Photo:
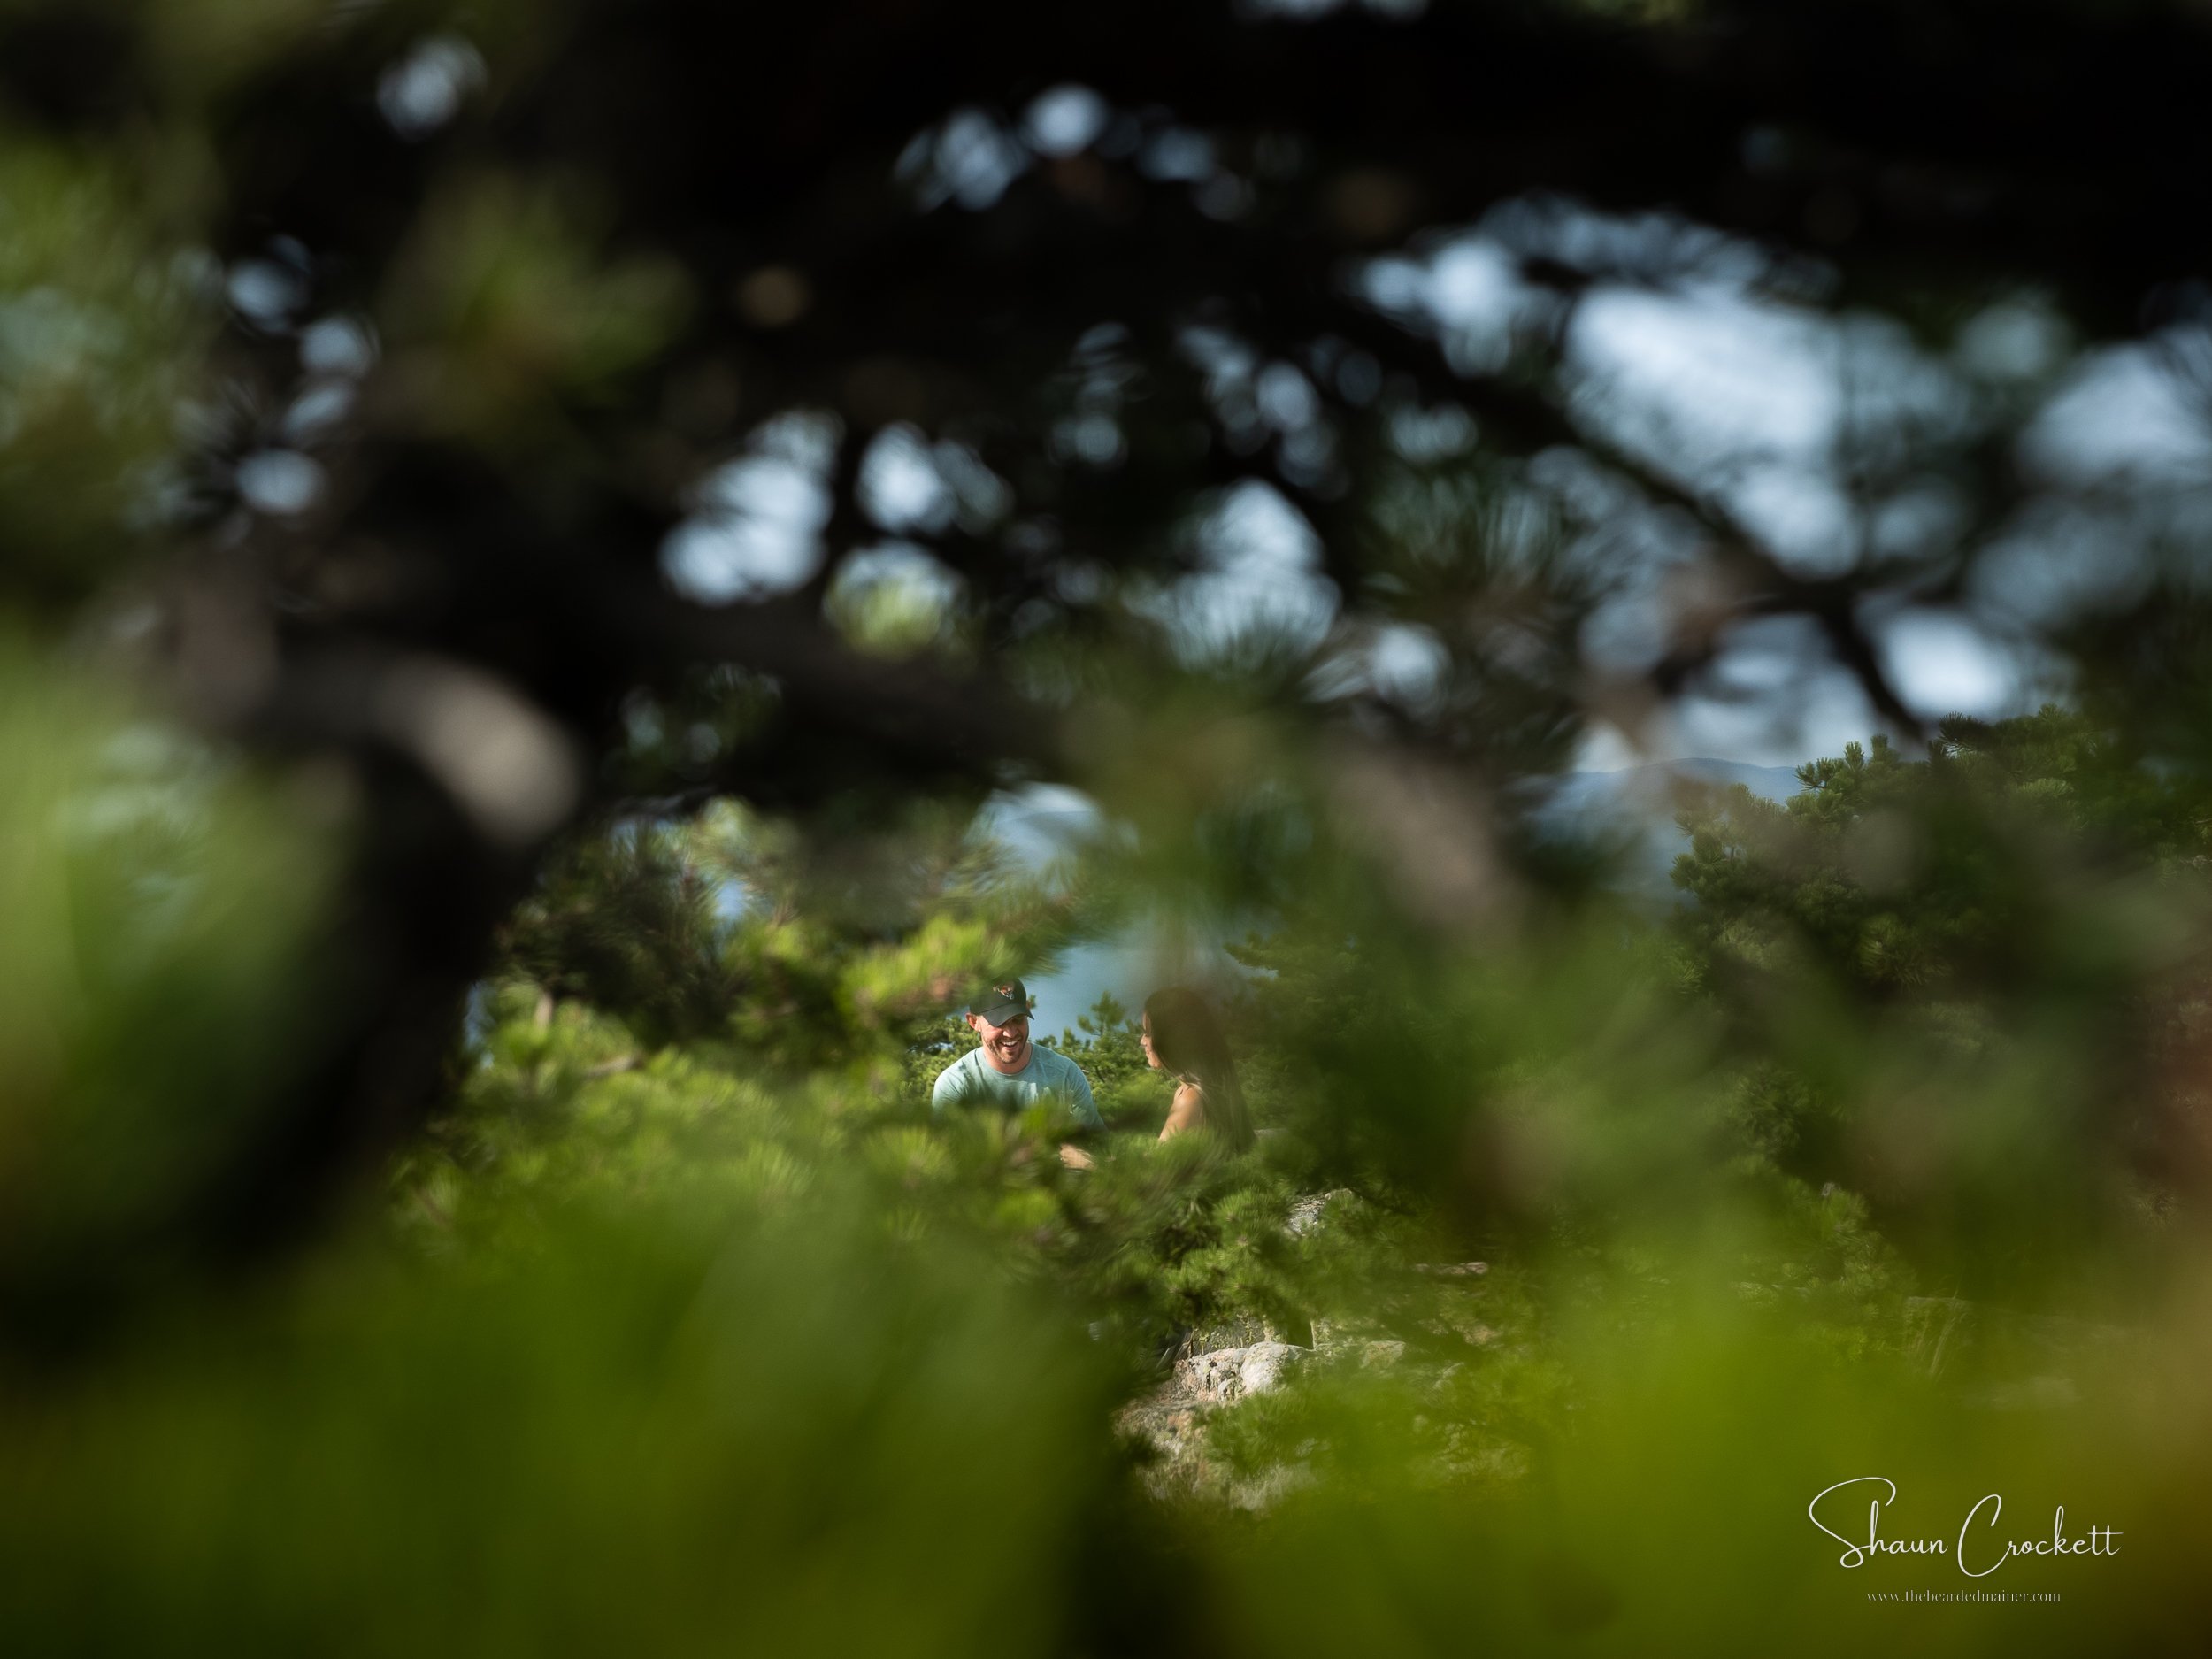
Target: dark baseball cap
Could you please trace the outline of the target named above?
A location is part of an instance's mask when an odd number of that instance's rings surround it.
[[[1027,1018],[1033,1010],[1024,983],[1018,979],[1010,979],[985,987],[971,1002],[969,1010],[994,1025],[1003,1025],[1018,1017]]]

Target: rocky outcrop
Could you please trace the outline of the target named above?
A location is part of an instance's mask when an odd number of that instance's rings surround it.
[[[1412,1344],[1388,1322],[1360,1317],[1271,1319],[1248,1311],[1176,1333],[1160,1352],[1166,1367],[1154,1389],[1126,1405],[1116,1418],[1121,1432],[1143,1446],[1144,1485],[1157,1497],[1254,1509],[1268,1509],[1312,1479],[1304,1452],[1256,1474],[1217,1459],[1210,1450],[1211,1427],[1247,1399],[1275,1392],[1305,1367],[1325,1369],[1340,1380],[1352,1371],[1396,1372],[1407,1390],[1440,1391],[1462,1367],[1469,1352],[1497,1342],[1499,1333],[1472,1318],[1492,1270],[1484,1261],[1403,1263],[1404,1281],[1386,1288],[1394,1298],[1392,1321],[1402,1325],[1407,1281],[1429,1281],[1440,1294],[1420,1299],[1437,1303],[1421,1321],[1422,1337]],[[1292,1238],[1304,1241],[1358,1217],[1367,1202],[1348,1188],[1301,1194],[1290,1204],[1284,1225]],[[1469,1478],[1502,1479],[1495,1455],[1487,1461],[1460,1459]]]
[[[1291,1369],[1308,1356],[1310,1350],[1282,1342],[1268,1340],[1193,1356],[1178,1363],[1174,1381],[1175,1393],[1191,1402],[1227,1402],[1267,1392],[1277,1386]]]
[[[1300,1196],[1292,1204],[1286,1220],[1286,1231],[1294,1237],[1304,1236],[1322,1226],[1325,1212],[1331,1204],[1338,1201],[1356,1201],[1356,1195],[1347,1187],[1327,1192]]]
[[[1215,1462],[1206,1448],[1208,1419],[1246,1398],[1271,1392],[1310,1357],[1310,1349],[1270,1339],[1204,1352],[1179,1360],[1157,1391],[1125,1408],[1117,1419],[1122,1432],[1149,1444],[1151,1456],[1143,1477],[1154,1496],[1218,1503],[1251,1510],[1265,1509],[1310,1479],[1304,1470],[1278,1466],[1256,1476],[1236,1474]]]

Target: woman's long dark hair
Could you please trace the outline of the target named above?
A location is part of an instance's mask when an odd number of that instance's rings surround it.
[[[1195,1084],[1199,1091],[1202,1120],[1240,1151],[1249,1148],[1255,1138],[1236,1069],[1221,1026],[1207,1000],[1196,990],[1174,986],[1155,992],[1142,1010],[1154,1051],[1166,1072]]]

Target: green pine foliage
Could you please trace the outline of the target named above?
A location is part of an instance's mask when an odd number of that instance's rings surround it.
[[[1066,921],[1064,902],[1007,877],[994,851],[904,863],[902,900],[890,877],[860,900],[850,867],[814,868],[784,826],[722,812],[691,826],[622,825],[571,856],[516,917],[508,969],[487,990],[453,1109],[396,1171],[398,1218],[406,1234],[436,1255],[515,1248],[577,1203],[680,1202],[744,1210],[807,1204],[826,1189],[867,1193],[887,1240],[960,1239],[990,1248],[1009,1281],[1050,1283],[1085,1321],[1107,1324],[1131,1355],[1170,1348],[1182,1331],[1261,1310],[1287,1321],[1297,1308],[1281,1226],[1290,1189],[1256,1158],[1235,1159],[1205,1136],[1156,1145],[1171,1087],[1144,1065],[1131,1018],[1109,997],[1050,1042],[1086,1069],[1109,1127],[1090,1171],[1064,1169],[1056,1152],[1067,1124],[970,1110],[933,1118],[928,1095],[937,1075],[976,1039],[945,1007]],[[901,935],[874,939],[895,902],[908,906]]]
[[[1932,1270],[1956,1281],[2012,1287],[2165,1208],[2191,1168],[2176,1144],[2192,1107],[2175,1089],[2174,1059],[2195,1041],[2202,922],[2210,906],[2204,784],[2191,769],[2151,766],[2085,715],[2052,708],[1998,724],[1947,720],[1924,762],[1909,762],[1881,739],[1800,768],[1801,793],[1779,806],[1738,787],[1713,793],[1678,818],[1692,845],[1675,863],[1674,883],[1695,901],[1675,916],[1676,974],[1697,1002],[1720,1017],[1743,1064],[1724,1117],[1747,1157],[1799,1181],[1863,1194],[1879,1226],[1916,1244]]]
[[[1076,1171],[1049,1113],[930,1112],[929,1085],[973,1037],[951,1011],[979,978],[1029,970],[1125,912],[1126,887],[1065,871],[1036,883],[932,811],[857,837],[737,810],[606,826],[576,840],[514,917],[457,1060],[449,1107],[393,1166],[385,1213],[259,1293],[112,1346],[97,1397],[30,1388],[0,1444],[15,1506],[0,1599],[32,1645],[119,1647],[155,1621],[182,1646],[326,1639],[337,1617],[349,1652],[764,1643],[779,1651],[1032,1652],[1128,1647],[1129,1626],[1215,1621],[1293,1651],[1382,1629],[1417,1644],[1487,1621],[1525,1649],[1555,1640],[1552,1599],[1613,1595],[1639,1630],[1668,1628],[1664,1581],[1632,1563],[1585,1580],[1588,1540],[1668,1526],[1678,1493],[1758,1571],[1786,1571],[1762,1492],[1825,1484],[1831,1439],[1914,1447],[1921,1468],[2061,1467],[2069,1443],[1986,1404],[2045,1386],[2050,1332],[2068,1333],[2067,1387],[2097,1388],[2109,1351],[2153,1399],[2190,1379],[2116,1326],[2113,1268],[2157,1236],[2156,1179],[2094,1114],[2109,1080],[2052,1062],[2147,1029],[2185,1041],[2183,962],[2118,930],[2145,892],[2178,908],[2193,882],[2178,778],[2141,783],[2048,718],[2026,732],[1955,730],[1955,754],[1909,764],[1879,747],[1816,764],[1788,808],[1724,798],[1695,822],[1694,905],[1659,924],[1598,899],[1527,899],[1486,938],[1403,925],[1328,833],[1277,842],[1269,921],[1236,948],[1248,976],[1225,1006],[1262,1139],[1241,1157],[1202,1134],[1158,1141],[1168,1084],[1143,1065],[1129,1010],[1107,1000],[1048,1040],[1087,1070],[1110,1125]],[[2028,949],[2068,926],[2105,929],[2102,955],[1993,971],[1987,894],[2032,859],[2108,873],[2055,895]],[[1275,1388],[1238,1400],[1179,1393],[1179,1357],[1271,1340],[1303,1351]],[[1938,967],[1910,985],[1868,972],[1865,935],[1891,913]],[[2118,1415],[2099,1455],[2133,1471],[2157,1467]],[[1446,1568],[1476,1557],[1544,1590],[1534,1598]],[[1904,842],[1904,877],[1865,850]]]

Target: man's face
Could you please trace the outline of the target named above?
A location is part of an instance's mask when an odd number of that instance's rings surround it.
[[[971,1013],[966,1017],[968,1025],[979,1033],[987,1061],[1002,1072],[1018,1071],[1026,1064],[1030,1048],[1030,1021],[1026,1016],[1015,1016],[1003,1025],[994,1025],[979,1015]]]

